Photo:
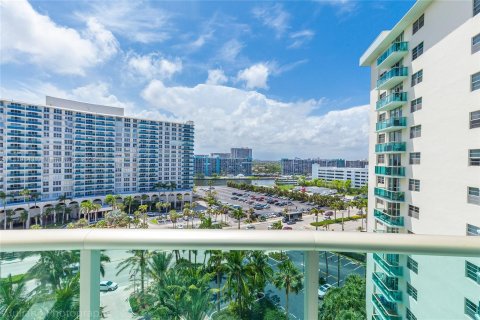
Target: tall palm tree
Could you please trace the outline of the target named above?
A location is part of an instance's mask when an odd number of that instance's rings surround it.
[[[13,218],[12,218],[14,215],[14,211],[10,209],[7,209],[6,212],[6,217],[7,221],[9,224],[9,229],[11,230],[13,227]]]
[[[23,225],[23,228],[26,229],[27,227],[27,223],[29,219],[29,215],[28,211],[22,208],[20,211],[20,215],[19,216],[21,221]]]
[[[42,217],[41,222],[41,224],[45,227],[47,225],[48,221],[48,217],[52,215],[52,213],[56,210],[52,207],[49,207],[45,209],[41,216]]]
[[[8,197],[6,193],[2,191],[0,191],[0,198],[2,201],[3,206],[4,222],[4,230],[6,230],[7,226],[7,210],[6,212],[7,197]]]
[[[117,196],[110,194],[109,194],[105,196],[105,203],[106,203],[112,207],[112,210],[115,210],[116,208],[117,200]]]
[[[184,210],[183,209],[183,195],[181,194],[177,194],[176,198],[180,203],[180,211]]]
[[[225,258],[225,254],[223,251],[219,250],[210,250],[209,253],[210,253],[210,257],[208,261],[208,265],[216,275],[217,292],[216,293],[217,309],[218,313],[220,311],[221,293],[221,279],[224,268],[223,262]],[[208,252],[205,252],[205,257],[207,253]]]
[[[123,199],[123,204],[126,206],[128,206],[128,214],[131,215],[132,203],[133,205],[134,200],[133,196],[129,195],[127,196]]]
[[[102,205],[98,203],[92,203],[92,207],[91,208],[95,215],[95,221],[99,220],[97,219],[98,217],[98,213],[102,207]]]
[[[62,225],[65,221],[66,210],[67,206],[66,201],[70,199],[64,194],[63,194],[59,196],[57,200],[59,203],[59,204],[63,205],[62,212]]]
[[[303,287],[302,281],[303,277],[302,273],[298,270],[291,260],[287,259],[280,264],[278,272],[275,275],[273,282],[275,286],[279,289],[285,289],[286,299],[286,303],[285,307],[287,318],[289,318],[289,294],[292,293],[298,294],[298,293]]]
[[[140,211],[143,221],[143,228],[147,228],[146,219],[147,216],[146,213],[148,209],[148,205],[143,205],[143,204],[139,206],[138,210]]]
[[[78,310],[79,306],[79,291],[80,287],[79,282],[79,273],[71,278],[64,281],[60,284],[59,288],[55,290],[55,302],[47,314],[44,319],[47,320],[61,320],[66,319],[64,315],[68,314],[73,310]]]
[[[159,252],[152,253],[151,259],[148,262],[147,271],[150,276],[158,283],[162,283],[164,277],[172,261],[173,256],[172,253],[168,253],[163,251]]]
[[[259,292],[264,292],[265,287],[267,283],[272,279],[273,271],[268,262],[269,258],[263,251],[255,250],[249,252],[248,263],[247,267],[249,268],[249,272],[252,276],[252,280],[254,288]]]
[[[244,317],[247,309],[247,299],[252,299],[250,292],[251,285],[249,285],[250,277],[247,266],[244,262],[246,257],[246,251],[231,251],[226,254],[225,270],[226,278],[225,288],[226,286],[226,293],[229,298],[235,297],[235,301],[239,309],[240,317]]]
[[[240,225],[241,219],[245,217],[245,213],[243,212],[242,208],[238,208],[233,211],[233,216],[236,220],[237,218],[238,225],[238,229],[240,229]]]
[[[117,266],[117,277],[123,270],[129,269],[130,276],[131,275],[140,273],[141,289],[142,296],[145,292],[145,277],[147,269],[148,263],[151,253],[146,250],[130,250],[129,253],[133,254],[128,258],[120,262]]]
[[[93,208],[93,202],[90,200],[86,200],[80,204],[80,210],[81,214],[83,214],[87,221],[88,223],[90,220],[90,213],[92,212]]]
[[[31,191],[28,189],[23,189],[20,193],[24,198],[27,203],[28,208],[27,212],[28,214],[28,218],[26,228],[28,228],[30,223],[30,199]]]

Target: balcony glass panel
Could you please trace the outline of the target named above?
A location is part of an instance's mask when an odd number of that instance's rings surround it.
[[[385,224],[392,227],[403,227],[404,225],[404,217],[400,216],[392,216],[387,213],[377,209],[374,209],[374,217],[381,221]]]
[[[375,147],[375,152],[378,153],[398,153],[405,152],[406,150],[406,143],[404,142],[388,142],[390,143],[376,144]]]
[[[395,176],[404,177],[405,175],[405,167],[399,167],[379,166],[375,166],[375,174],[380,175]]]
[[[382,188],[375,188],[374,190],[374,194],[377,196],[388,200],[402,202],[404,201],[404,192],[394,191],[387,190]]]
[[[377,80],[377,89],[380,90],[386,90],[391,88],[400,83],[405,79],[408,77],[408,67],[396,67],[385,73]]]
[[[385,131],[402,129],[406,127],[407,123],[406,117],[394,118],[396,117],[388,119],[388,120],[376,123],[376,131],[378,132]]]
[[[377,60],[377,67],[387,66],[390,63],[394,63],[403,56],[407,54],[408,52],[408,42],[394,42]]]

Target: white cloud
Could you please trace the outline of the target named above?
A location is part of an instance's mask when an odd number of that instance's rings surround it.
[[[287,103],[271,99],[255,91],[248,91],[224,86],[201,84],[194,87],[168,87],[158,80],[152,80],[140,95],[153,107],[148,110],[137,110],[136,116],[166,119],[165,112],[174,114],[176,120],[184,121],[189,120],[195,121],[196,153],[205,153],[224,150],[238,144],[254,146],[255,157],[263,159],[276,159],[295,156],[304,157],[334,157],[357,158],[366,156],[368,143],[368,106],[353,107],[345,110],[331,111],[323,115],[313,115],[322,105],[322,100],[312,100]]]
[[[55,73],[85,75],[85,69],[96,65],[108,59],[118,51],[118,43],[114,36],[95,19],[86,20],[87,28],[81,32],[74,29],[58,25],[47,16],[39,13],[25,0],[16,1],[0,1],[1,18],[2,42],[0,53],[2,57],[2,63],[15,62],[30,62]]]
[[[338,10],[338,14],[343,15],[348,14],[346,15],[353,13],[357,7],[357,3],[355,1],[351,0],[324,0],[325,3],[337,8]]]
[[[219,60],[220,59],[229,62],[234,62],[237,57],[242,49],[243,48],[243,44],[236,39],[232,39],[228,41],[220,48],[218,55]]]
[[[208,70],[208,77],[206,83],[207,84],[214,85],[218,85],[225,84],[228,80],[228,79],[222,69],[211,69],[213,70]]]
[[[152,43],[165,41],[171,37],[172,28],[170,26],[170,14],[163,10],[151,7],[146,1],[140,1],[118,0],[114,2],[106,1],[90,1],[91,7],[88,12],[77,12],[77,16],[82,20],[87,20],[94,17],[119,36],[124,37],[131,41],[143,43]]]
[[[268,66],[263,63],[259,63],[238,72],[237,77],[237,81],[244,81],[247,89],[261,88],[265,89],[268,88],[267,82],[270,71]]]
[[[157,53],[153,53],[146,55],[140,55],[133,53],[127,57],[127,68],[131,74],[135,77],[140,77],[148,80],[153,78],[166,79],[170,79],[173,75],[182,71],[182,61],[178,58],[171,60],[166,59]]]
[[[272,4],[274,5],[257,7],[253,8],[253,13],[254,17],[258,19],[266,26],[272,29],[276,32],[276,36],[278,37],[282,36],[285,31],[289,28],[288,22],[290,17],[288,13],[284,10],[282,4]]]
[[[289,48],[296,48],[301,47],[304,43],[308,42],[313,38],[315,34],[316,33],[311,30],[307,29],[291,33],[289,34],[289,38],[293,41]]]

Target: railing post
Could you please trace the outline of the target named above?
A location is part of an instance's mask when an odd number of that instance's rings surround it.
[[[305,258],[305,262],[304,301],[304,319],[318,319],[318,298],[319,276],[319,251],[305,251],[304,254]]]
[[[100,319],[100,290],[99,286],[100,278],[100,250],[80,250],[80,320],[96,320]]]

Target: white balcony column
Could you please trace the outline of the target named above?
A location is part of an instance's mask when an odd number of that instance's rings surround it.
[[[80,320],[96,320],[100,319],[100,290],[99,286],[100,280],[100,250],[80,250]]]
[[[319,276],[319,251],[304,251],[305,268],[304,295],[304,319],[318,319],[318,298]]]

